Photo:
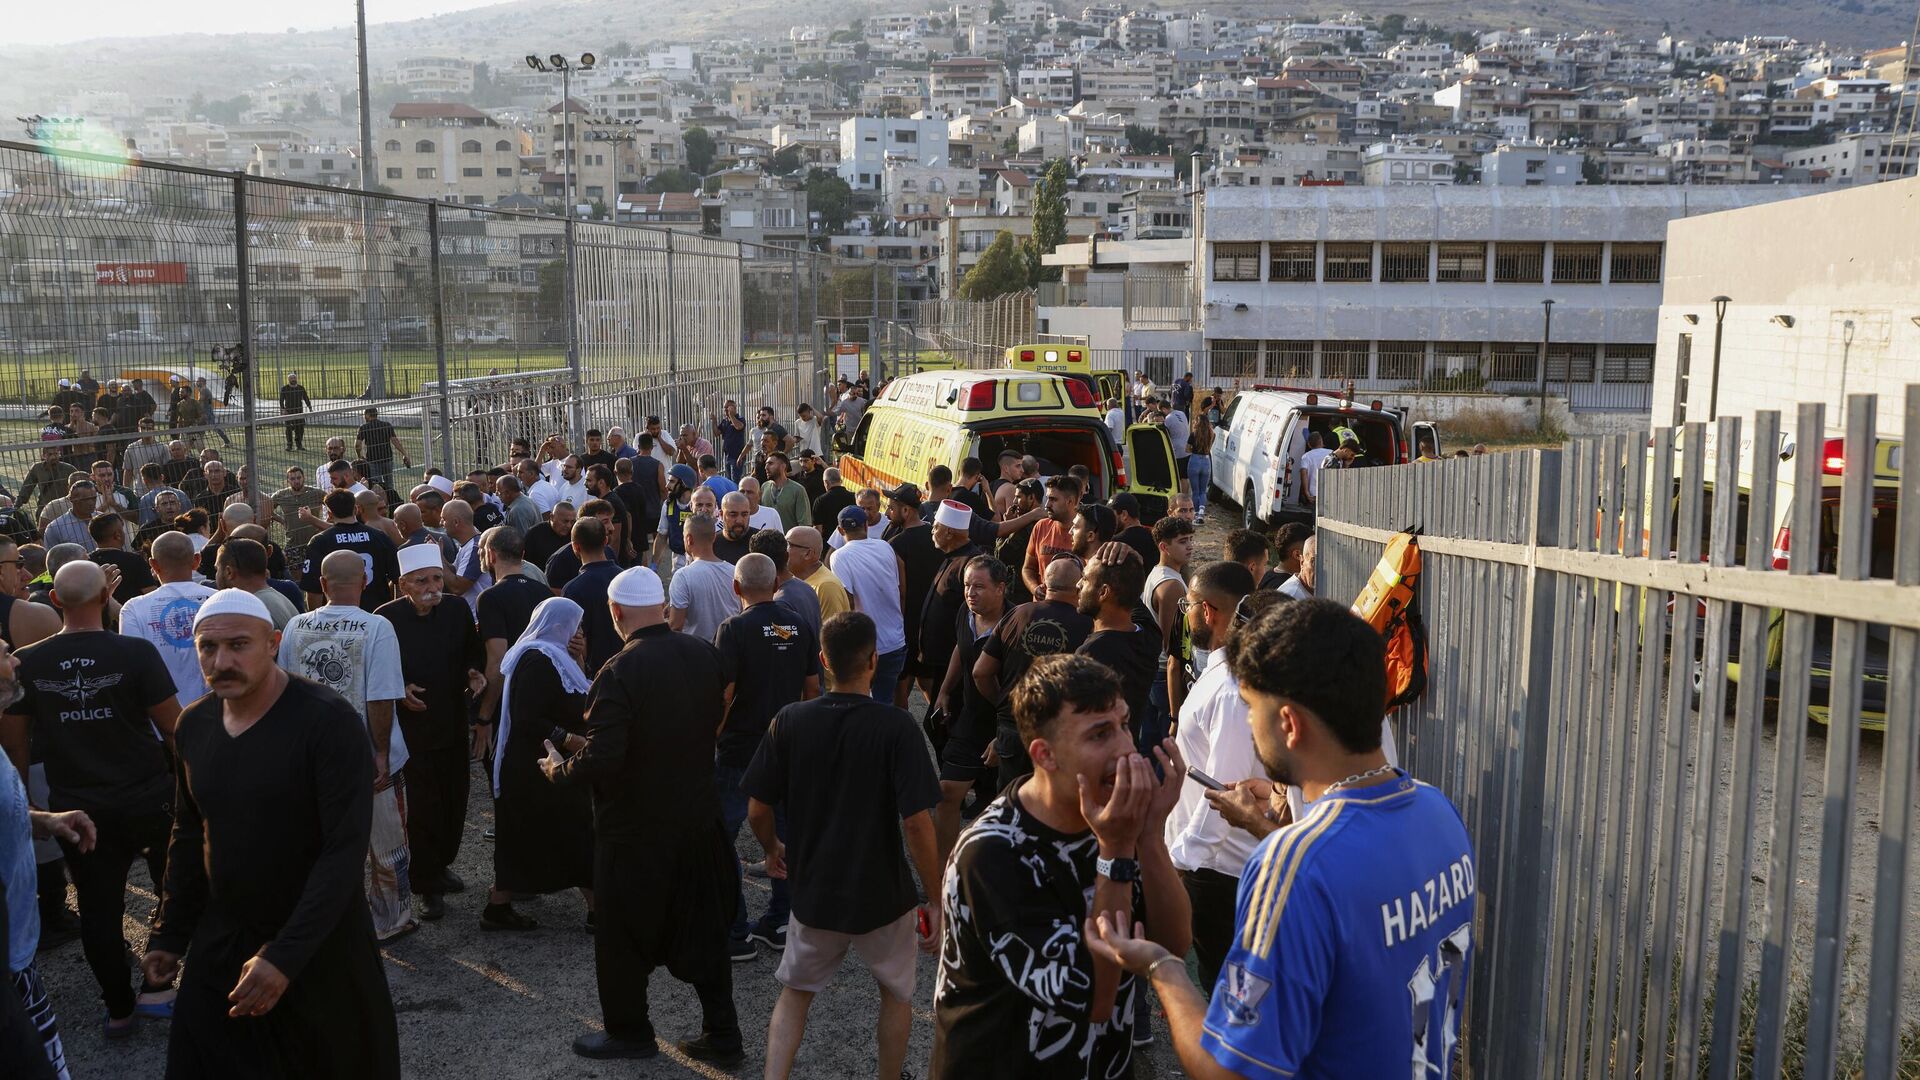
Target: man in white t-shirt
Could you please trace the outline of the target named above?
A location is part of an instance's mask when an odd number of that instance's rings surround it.
[[[215,591],[194,581],[199,559],[191,538],[183,532],[166,532],[153,539],[149,555],[150,564],[161,583],[159,588],[129,600],[120,611],[121,632],[150,642],[157,648],[171,675],[179,702],[191,703],[206,694],[207,688],[192,638],[192,625],[200,606]]]
[[[784,524],[779,514],[774,508],[761,505],[761,487],[759,482],[751,476],[743,476],[739,484],[739,491],[748,498],[751,509],[748,526],[754,531],[771,528],[785,533]]]
[[[718,520],[705,511],[698,511],[683,518],[683,534],[687,563],[677,567],[671,577],[668,593],[668,625],[670,629],[690,634],[711,643],[722,622],[741,611],[740,599],[733,591],[733,565],[717,557],[713,548]]]
[[[1332,452],[1324,446],[1324,438],[1319,431],[1310,431],[1307,435],[1307,449],[1300,459],[1300,470],[1305,500],[1310,503],[1317,502],[1318,486],[1318,473]]]
[[[1128,424],[1126,413],[1118,398],[1110,398],[1105,416],[1105,423],[1117,447],[1123,447]]]
[[[833,554],[832,569],[853,600],[854,609],[867,614],[875,622],[877,662],[870,690],[875,699],[891,705],[906,659],[903,610],[904,567],[891,545],[877,538],[869,538],[867,512],[858,505],[841,510],[837,530],[846,542]]]
[[[290,620],[283,632],[277,661],[289,672],[326,686],[349,701],[366,725],[374,751],[375,775],[369,898],[377,940],[389,940],[417,928],[411,905],[405,818],[398,799],[408,752],[395,712],[398,702],[408,696],[401,665],[399,643],[390,621],[359,607],[367,570],[360,553],[337,549],[322,560],[319,577],[327,604]]]
[[[528,498],[541,515],[549,514],[562,499],[559,489],[544,476],[540,467],[530,458],[519,461],[515,468],[516,475],[521,487],[523,497]]]

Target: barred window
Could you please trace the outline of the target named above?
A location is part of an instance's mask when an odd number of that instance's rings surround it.
[[[1482,363],[1482,345],[1477,342],[1439,342],[1434,345],[1434,362],[1433,371],[1436,376],[1455,377],[1471,373],[1478,374]]]
[[[1321,344],[1321,377],[1331,379],[1364,379],[1368,377],[1370,347],[1368,341],[1329,341]]]
[[[1378,379],[1413,381],[1420,379],[1426,351],[1425,343],[1421,341],[1381,341],[1378,347]]]
[[[479,167],[466,167],[462,169],[462,177],[475,178],[483,176],[483,169]]]
[[[1500,242],[1495,245],[1495,281],[1502,283],[1542,283],[1544,266],[1544,244],[1536,242]]]
[[[1370,282],[1372,278],[1372,243],[1326,243],[1324,252],[1325,264],[1323,280],[1327,282]]]
[[[416,170],[416,178],[424,180],[437,178],[437,168],[429,167],[418,167]]]
[[[1591,383],[1594,379],[1597,346],[1590,344],[1566,343],[1550,343],[1547,350],[1546,378],[1550,386],[1557,383]]]
[[[1614,283],[1659,283],[1661,278],[1663,244],[1657,243],[1613,243],[1611,251],[1610,281]]]
[[[1522,382],[1531,384],[1536,381],[1538,373],[1538,346],[1533,343],[1495,342],[1492,347],[1492,354],[1487,377],[1489,382]]]
[[[1556,242],[1553,251],[1553,281],[1557,284],[1599,284],[1602,280],[1602,245],[1597,243],[1574,243]]]
[[[435,144],[430,140],[417,140],[413,149],[417,153],[431,153],[435,151]]]
[[[482,152],[482,146],[479,141],[470,139],[463,141],[460,148],[462,153],[478,153]]]
[[[1429,245],[1425,243],[1403,243],[1383,243],[1381,253],[1381,281],[1386,282],[1429,282]]]
[[[1603,381],[1610,383],[1650,383],[1654,358],[1654,346],[1650,344],[1611,344],[1606,347],[1606,353],[1603,368]]]
[[[1260,243],[1215,243],[1213,258],[1213,281],[1260,281]]]
[[[1231,339],[1216,339],[1210,342],[1209,354],[1210,374],[1214,379],[1233,378],[1237,379],[1257,377],[1260,346],[1258,341]]]
[[[1311,283],[1316,280],[1316,244],[1312,242],[1276,242],[1271,245],[1269,280],[1276,282],[1296,282]]]
[[[312,273],[314,280],[338,280],[343,278],[343,268],[336,266],[314,266]]]
[[[1273,379],[1311,379],[1313,372],[1313,342],[1284,340],[1265,342],[1264,376]]]
[[[1486,281],[1486,241],[1476,240],[1470,244],[1440,244],[1440,281]]]

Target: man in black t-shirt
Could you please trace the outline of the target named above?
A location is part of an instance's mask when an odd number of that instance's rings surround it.
[[[309,607],[318,607],[326,602],[321,590],[321,565],[326,555],[336,550],[350,550],[359,556],[365,568],[364,587],[359,606],[369,613],[392,599],[399,574],[397,550],[389,538],[381,531],[357,520],[355,497],[350,491],[335,489],[324,500],[331,524],[312,538],[306,547],[304,565],[300,582],[302,590],[309,595]]]
[[[814,499],[811,508],[815,528],[821,530],[822,536],[831,535],[836,528],[840,511],[855,504],[855,492],[843,486],[841,472],[836,468],[829,467],[821,473],[825,492]]]
[[[1147,936],[1181,957],[1190,945],[1190,905],[1164,843],[1165,822],[1185,782],[1183,764],[1170,740],[1159,757],[1165,776],[1160,782],[1125,733],[1123,692],[1113,672],[1085,656],[1043,656],[1013,691],[1018,730],[1039,768],[995,800],[960,836],[948,865],[930,1076],[942,1080],[988,1076],[1013,1080],[1078,1080],[1129,1075],[1145,982],[1092,954],[1082,937],[1088,916],[1124,910],[1143,922]]]
[[[884,538],[900,560],[903,571],[903,622],[906,639],[907,662],[895,696],[895,705],[905,708],[911,683],[921,681],[924,690],[945,673],[945,655],[936,660],[923,654],[920,647],[924,604],[935,575],[941,567],[944,557],[934,539],[932,526],[923,519],[923,507],[919,489],[910,484],[904,484],[886,493],[886,516],[889,523]]]
[[[1081,565],[1069,556],[1054,559],[1044,570],[1045,598],[1014,608],[1002,620],[998,629],[985,645],[972,673],[984,697],[998,703],[995,749],[1001,787],[1033,770],[1015,723],[1011,690],[1037,659],[1050,655],[1075,652],[1092,631],[1092,620],[1078,612],[1076,607]]]
[[[279,404],[282,415],[296,417],[283,422],[286,450],[304,450],[304,437],[306,422],[301,416],[304,411],[313,411],[313,405],[307,388],[300,384],[297,374],[289,373],[279,392]]]
[[[180,711],[172,678],[156,647],[147,641],[103,630],[102,615],[107,599],[105,570],[89,561],[65,564],[55,575],[55,596],[65,622],[58,634],[19,651],[17,678],[23,697],[7,706],[0,724],[0,741],[24,777],[30,740],[46,771],[51,811],[84,810],[95,824],[96,842],[88,852],[63,844],[77,895],[85,954],[106,1000],[108,1036],[131,1033],[137,1007],[165,1016],[174,994],[167,986],[134,988],[123,933],[128,871],[136,858],[144,858],[155,883],[164,881],[166,852],[172,821],[173,776],[165,739],[171,740]]]
[[[1159,560],[1159,553],[1150,528],[1140,519],[1141,509],[1138,499],[1131,492],[1119,492],[1110,499],[1108,505],[1115,516],[1118,530],[1112,539],[1131,547],[1140,558],[1143,568],[1153,566]]]
[[[391,424],[379,418],[377,409],[370,407],[363,412],[365,421],[357,431],[355,438],[355,457],[363,457],[370,465],[370,478],[376,480],[384,487],[392,488],[392,457],[397,450],[405,465],[411,468],[411,459]]]
[[[603,465],[611,470],[616,460],[616,455],[604,447],[602,430],[592,427],[585,434],[585,451],[578,455],[581,468],[586,471],[596,465]]]
[[[875,624],[866,614],[846,611],[825,621],[820,642],[833,692],[817,700],[788,705],[774,717],[743,778],[750,819],[776,881],[792,870],[790,931],[776,976],[784,988],[768,1027],[768,1074],[787,1075],[804,1034],[807,1010],[814,995],[829,986],[850,947],[860,955],[880,985],[878,1075],[902,1076],[914,988],[916,950],[932,952],[941,935],[937,906],[916,914],[917,898],[900,839],[930,897],[942,896],[942,870],[931,813],[941,794],[921,736],[909,713],[873,700],[871,683],[877,662]],[[777,820],[784,809],[786,833],[781,837]]]
[[[811,628],[788,607],[775,601],[777,569],[767,556],[749,552],[733,568],[733,589],[746,608],[722,622],[715,636],[728,686],[726,719],[716,745],[715,769],[725,830],[732,841],[747,816],[747,801],[739,785],[775,713],[791,703],[818,697],[820,680],[817,640]],[[737,891],[731,943],[736,955],[752,951],[755,940],[778,950],[786,947],[788,900],[786,883],[775,878],[768,906],[762,918],[749,929],[743,892]]]
[[[97,548],[87,556],[96,565],[116,567],[120,572],[120,581],[114,593],[114,599],[122,604],[159,586],[147,559],[141,555],[126,549],[128,534],[125,518],[117,514],[103,514],[92,519],[87,525]]]
[[[554,554],[571,544],[571,531],[577,516],[577,507],[564,501],[555,505],[546,522],[531,529],[523,538],[525,561],[543,569]]]
[[[1137,624],[1133,612],[1145,580],[1145,566],[1129,546],[1115,541],[1102,545],[1086,567],[1080,583],[1077,610],[1094,619],[1094,630],[1076,652],[1100,661],[1120,677],[1128,710],[1128,726],[1138,742],[1143,720],[1148,714],[1148,696],[1159,670],[1159,636]],[[1142,753],[1150,753],[1151,747],[1142,747]]]
[[[479,540],[481,563],[494,582],[481,593],[475,613],[485,653],[488,684],[477,714],[473,751],[476,758],[482,757],[487,743],[487,727],[494,717],[502,683],[500,666],[505,654],[525,630],[537,605],[554,595],[547,586],[523,575],[524,546],[519,533],[510,526],[499,526],[487,531]]]

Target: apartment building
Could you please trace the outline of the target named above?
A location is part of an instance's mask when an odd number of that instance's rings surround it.
[[[948,117],[997,107],[1007,101],[1007,80],[1004,68],[998,61],[984,58],[968,57],[935,61],[929,66],[929,111]]]
[[[896,160],[885,163],[880,188],[882,207],[888,216],[895,219],[926,214],[944,215],[950,202],[956,199],[973,200],[981,195],[980,175],[975,169],[948,165],[924,165],[914,162]]]
[[[1207,362],[1198,371],[1212,382],[1307,379],[1401,387],[1432,375],[1474,372],[1491,388],[1525,390],[1544,377],[1581,408],[1595,402],[1644,408],[1651,376],[1668,222],[1691,215],[1794,198],[1810,188],[1729,185],[1713,187],[1552,187],[1210,188],[1203,193],[1201,315]],[[1542,350],[1546,300],[1553,300],[1551,342]]]
[[[1786,167],[1808,170],[1814,183],[1836,186],[1850,186],[1916,175],[1916,166],[1920,166],[1920,141],[1907,134],[1897,136],[1883,131],[1859,131],[1846,133],[1828,144],[1783,150],[1778,156]]]
[[[1077,78],[1071,66],[1020,68],[1015,75],[1015,96],[1064,109],[1077,101]]]
[[[490,205],[520,191],[520,156],[531,147],[524,132],[504,127],[487,114],[465,104],[437,102],[397,103],[375,133],[375,161],[379,182],[399,194],[477,205]]]
[[[1584,155],[1547,146],[1507,144],[1481,155],[1479,168],[1481,185],[1509,187],[1530,186],[1573,186],[1583,182]]]
[[[844,119],[840,126],[838,175],[857,191],[873,191],[878,189],[887,161],[901,161],[923,165],[942,165],[948,161],[949,121],[943,118],[862,117]]]
[[[1367,186],[1452,185],[1455,181],[1455,158],[1449,151],[1415,142],[1396,141],[1369,144],[1362,154],[1362,175]]]
[[[805,248],[809,227],[807,192],[796,185],[764,176],[755,168],[740,168],[719,173],[717,190],[702,201],[703,221],[707,234],[752,245],[757,249],[777,248],[798,250]]]
[[[389,70],[389,80],[408,93],[432,96],[470,94],[474,87],[474,62],[462,58],[446,56],[416,56],[402,59]]]

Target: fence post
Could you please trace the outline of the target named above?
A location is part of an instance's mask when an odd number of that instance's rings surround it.
[[[455,474],[451,425],[451,402],[445,346],[443,291],[441,276],[439,202],[429,202],[428,209],[430,285],[432,292],[431,305],[437,375],[437,405],[439,412],[440,465],[450,477]],[[428,464],[432,464],[432,455],[428,454]]]
[[[886,382],[886,374],[880,358],[879,327],[879,266],[871,265],[869,269],[871,292],[868,333],[870,358],[872,365],[871,375],[876,386]]]
[[[259,491],[263,490],[257,463],[257,445],[256,416],[252,359],[252,324],[250,302],[249,262],[245,174],[236,174],[233,179],[236,274],[236,314],[240,336],[238,361],[241,365],[243,401],[245,462],[249,483],[253,490],[249,494],[249,503],[257,508]],[[213,407],[210,401],[208,408],[210,415]]]
[[[667,355],[669,370],[668,390],[665,396],[667,417],[663,424],[672,422],[673,418],[680,417],[682,422],[700,423],[699,418],[687,417],[681,410],[681,393],[677,380],[677,323],[675,305],[674,234],[668,230],[665,235],[665,299]]]
[[[569,421],[575,434],[584,431],[584,400],[578,342],[578,324],[577,292],[575,282],[578,265],[576,223],[570,215],[565,221],[563,234],[566,272],[565,287],[567,364],[571,381],[570,392]]]
[[[793,285],[793,303],[790,341],[796,360],[800,353],[801,344],[800,321],[801,295],[801,283],[799,273],[799,248],[789,248],[790,277]]]

